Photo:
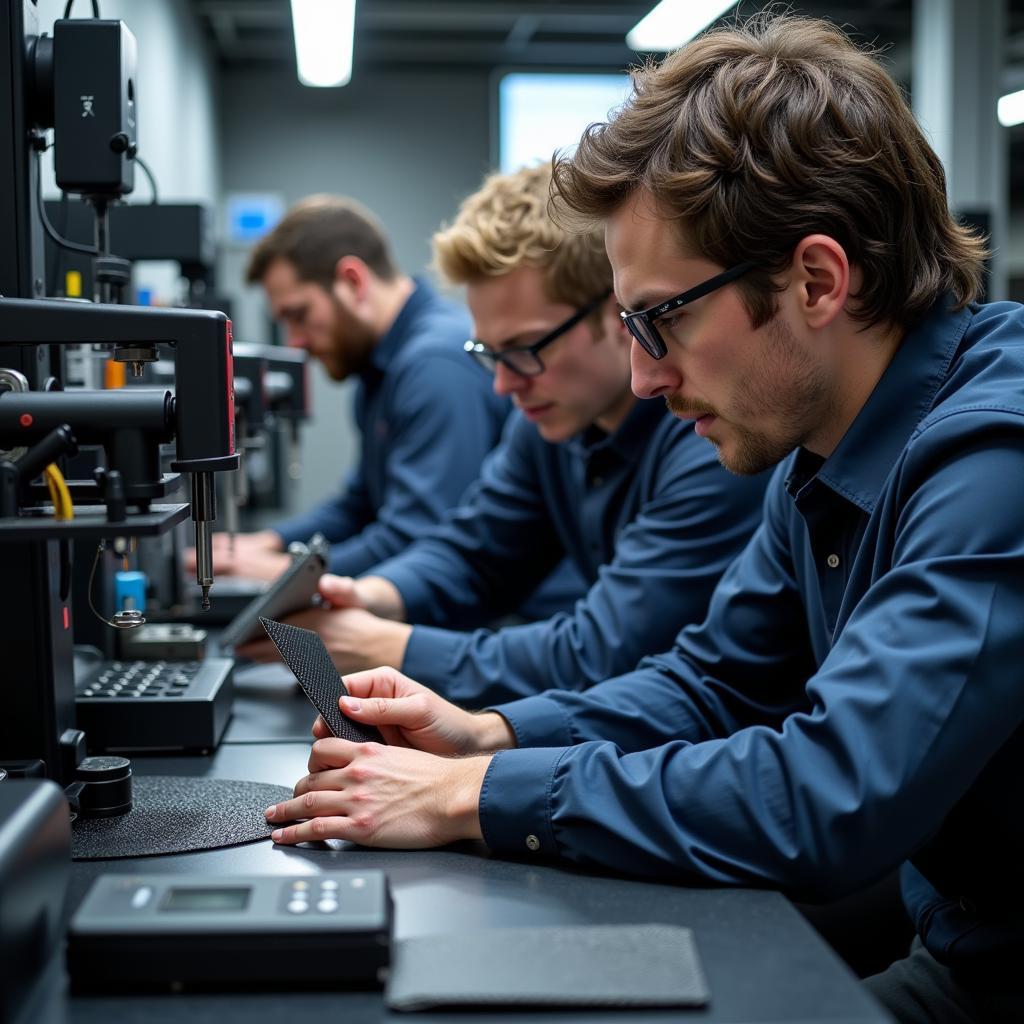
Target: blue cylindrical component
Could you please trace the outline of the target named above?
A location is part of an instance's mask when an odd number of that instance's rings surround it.
[[[147,575],[139,571],[118,571],[115,575],[115,603],[118,610],[137,610],[144,613],[146,605],[146,597]]]

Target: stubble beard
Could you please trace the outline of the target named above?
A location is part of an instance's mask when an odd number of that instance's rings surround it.
[[[712,406],[699,402],[681,402],[673,395],[666,398],[669,411],[681,418],[695,418],[711,414],[728,427],[736,438],[731,452],[726,454],[720,441],[708,438],[716,448],[719,462],[733,474],[743,476],[756,475],[776,465],[803,443],[812,430],[834,407],[833,395],[822,371],[800,348],[792,333],[781,319],[775,317],[767,324],[763,333],[764,350],[760,362],[740,381],[732,400],[730,418],[725,420]],[[757,419],[764,409],[766,401],[774,403],[773,416],[781,425],[777,436],[746,427],[743,423]]]
[[[369,365],[373,348],[377,340],[369,329],[352,315],[332,296],[334,305],[335,319],[332,335],[332,349],[329,359],[324,359],[324,366],[329,376],[336,381],[342,381],[355,374],[361,373]]]

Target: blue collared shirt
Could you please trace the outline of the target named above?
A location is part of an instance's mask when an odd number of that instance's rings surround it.
[[[437,523],[478,475],[484,457],[498,441],[509,403],[493,393],[492,378],[462,352],[472,329],[466,311],[439,296],[426,281],[417,278],[416,287],[392,325],[374,347],[370,364],[356,382],[355,419],[361,433],[361,457],[339,492],[310,511],[273,526],[286,544],[321,532],[331,543],[329,570],[340,575],[357,575],[404,549],[416,537]]]
[[[636,403],[619,429],[609,436],[595,426],[565,444],[550,444],[520,414],[511,416],[501,445],[486,462],[481,479],[441,529],[373,572],[392,581],[400,592],[413,628],[401,670],[468,707],[558,687],[579,690],[634,666],[642,656],[666,647],[683,623],[702,620],[714,584],[757,526],[766,478],[737,478],[719,466],[714,450],[694,433],[692,425],[672,418],[661,399]],[[465,633],[442,627],[477,625],[511,609],[567,555],[590,587],[571,612],[524,625]]]
[[[928,949],[945,962],[965,968],[1020,954],[1024,932],[1024,806],[1020,793],[1024,752],[1024,308],[1003,302],[952,313],[946,305],[905,338],[866,404],[827,461],[798,450],[779,467],[767,492],[764,522],[715,592],[705,623],[682,631],[670,652],[645,660],[637,670],[580,694],[550,693],[500,707],[522,748],[497,753],[484,782],[479,813],[485,838],[495,850],[525,854],[539,842],[539,852],[657,877],[778,886],[802,895],[850,892],[902,864],[905,902]]]

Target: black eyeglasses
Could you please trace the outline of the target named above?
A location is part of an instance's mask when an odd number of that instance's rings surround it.
[[[743,276],[754,268],[754,263],[741,263],[674,297],[645,310],[630,313],[622,312],[620,316],[632,336],[653,359],[660,360],[667,354],[668,349],[656,325],[657,320],[689,303],[702,297]]]
[[[541,351],[575,326],[585,317],[596,309],[611,293],[610,289],[579,309],[569,318],[532,345],[495,350],[488,347],[481,341],[474,339],[466,340],[464,350],[489,372],[495,372],[497,363],[501,363],[513,371],[525,377],[537,376],[544,372],[545,367],[539,355]]]

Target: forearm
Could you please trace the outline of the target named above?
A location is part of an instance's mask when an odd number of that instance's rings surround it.
[[[482,840],[479,809],[484,778],[492,760],[492,756],[476,756],[452,762],[445,788],[443,814],[446,821],[446,832],[451,839]]]
[[[493,711],[484,711],[473,714],[473,735],[475,748],[474,752],[480,754],[493,753],[499,750],[516,748],[517,744],[515,733],[507,719],[500,713]]]

